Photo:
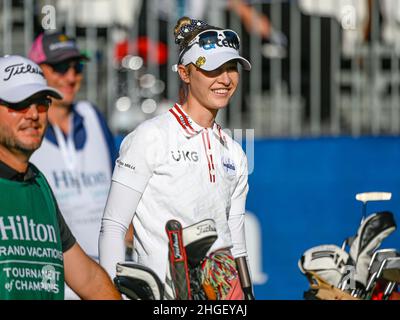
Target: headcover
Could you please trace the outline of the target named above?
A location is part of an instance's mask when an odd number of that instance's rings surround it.
[[[335,245],[322,245],[311,248],[305,251],[298,263],[300,269],[305,275],[309,272],[313,272],[317,274],[326,281],[332,285],[337,287],[338,286],[343,275],[345,264],[347,261],[349,256],[347,252]]]
[[[351,265],[355,266],[355,280],[364,286],[366,286],[369,272],[368,267],[372,257],[373,251],[379,247],[384,239],[396,230],[396,224],[392,213],[388,211],[382,211],[368,216],[362,223],[359,228],[356,236],[350,246]]]
[[[210,219],[204,220],[184,228],[183,231],[183,244],[185,247],[188,260],[191,267],[197,266],[205,257],[207,253],[211,247],[218,237],[214,220]]]
[[[162,300],[164,296],[164,291],[162,283],[153,270],[143,265],[131,262],[122,262],[117,264],[116,269],[116,277],[114,278],[114,282],[121,293],[125,294],[129,298],[135,300]]]

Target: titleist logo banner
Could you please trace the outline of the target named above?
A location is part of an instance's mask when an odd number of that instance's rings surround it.
[[[215,233],[216,231],[215,223],[210,221],[208,221],[206,222],[201,224],[196,227],[197,232],[196,235],[202,235],[206,233]]]
[[[7,81],[16,76],[28,73],[37,74],[42,75],[40,76],[44,77],[42,72],[41,69],[35,66],[28,64],[23,63],[20,63],[11,65],[5,67],[4,72],[4,76],[3,81]]]

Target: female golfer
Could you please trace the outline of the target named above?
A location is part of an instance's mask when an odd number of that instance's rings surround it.
[[[103,218],[100,236],[100,262],[114,278],[116,263],[124,260],[124,235],[130,223],[134,225],[134,260],[152,269],[167,287],[169,283],[168,237],[165,228],[167,222],[172,219],[179,221],[184,228],[206,219],[213,219],[218,237],[209,250],[197,273],[205,297],[209,299],[243,299],[243,273],[247,275],[247,254],[244,231],[244,220],[246,196],[248,191],[247,172],[247,158],[240,145],[223,132],[215,121],[218,111],[227,106],[238,85],[239,79],[238,63],[246,70],[250,70],[251,64],[239,54],[240,40],[235,31],[213,27],[202,21],[184,17],[179,19],[174,31],[175,40],[181,49],[175,68],[182,82],[180,100],[166,113],[144,122],[125,138],[121,146],[119,158],[116,162],[112,183]],[[165,290],[165,298],[175,298],[173,292]]]

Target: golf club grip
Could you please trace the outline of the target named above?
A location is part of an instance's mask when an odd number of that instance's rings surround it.
[[[169,257],[171,272],[172,279],[174,283],[176,294],[176,298],[179,300],[191,300],[191,295],[189,274],[187,258],[185,249],[183,245],[182,232],[182,227],[180,223],[176,220],[169,220],[166,225],[166,231],[168,236],[169,244]]]
[[[235,259],[235,260],[237,267],[240,281],[244,295],[245,300],[255,300],[255,298],[252,291],[252,285],[248,268],[247,264],[246,257],[240,257]]]

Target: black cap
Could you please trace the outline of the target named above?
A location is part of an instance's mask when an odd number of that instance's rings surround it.
[[[61,62],[66,60],[75,58],[83,60],[89,60],[88,56],[82,53],[77,46],[76,40],[60,32],[54,33],[43,33],[38,36],[35,40],[31,48],[28,56],[33,61],[38,64],[44,63],[53,64]]]

